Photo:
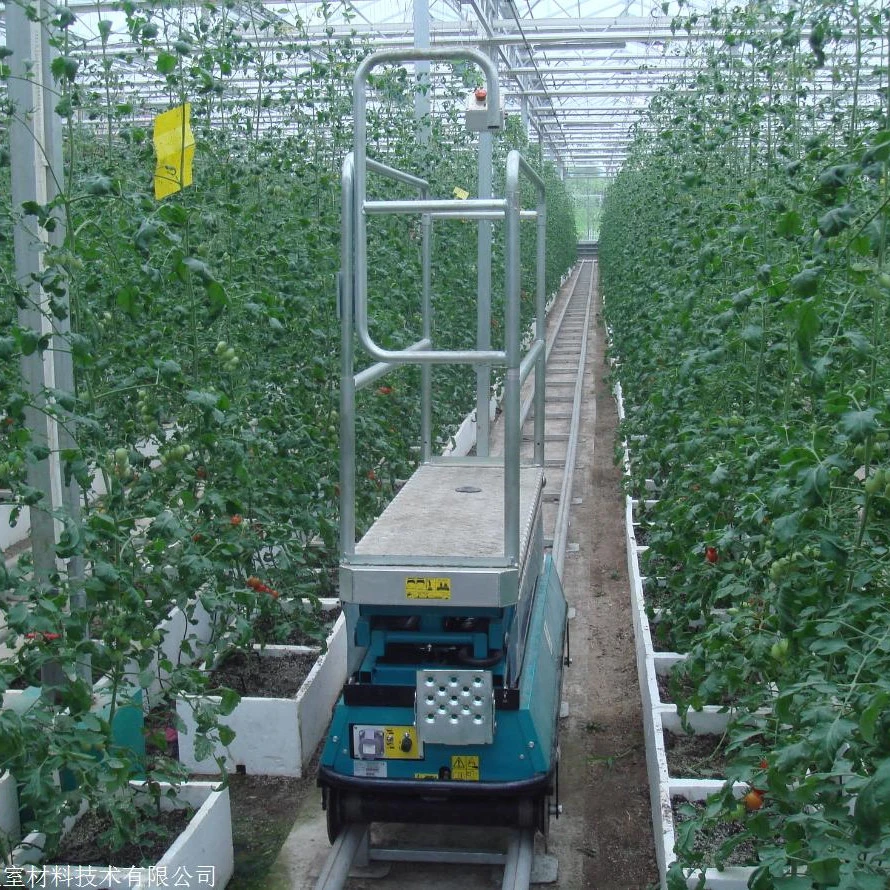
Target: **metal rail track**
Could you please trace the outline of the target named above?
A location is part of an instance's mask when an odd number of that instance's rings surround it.
[[[583,259],[578,265],[570,293],[564,305],[548,348],[545,402],[547,489],[550,493],[546,499],[543,519],[545,539],[549,543],[558,574],[562,577],[568,542],[569,513],[572,502],[572,489],[582,404],[584,372],[586,367],[588,334],[595,281],[595,262]],[[547,502],[555,505],[555,510],[546,509]],[[533,410],[525,422],[533,421]],[[552,494],[558,486],[558,495]]]
[[[547,344],[547,370],[545,399],[546,429],[545,441],[547,481],[543,516],[545,543],[561,576],[568,545],[568,523],[580,418],[589,326],[596,267],[592,260],[582,260],[576,268],[568,296],[560,303]],[[536,862],[534,851],[534,831],[518,829],[510,838],[506,853],[472,850],[413,849],[372,847],[368,842],[370,825],[354,823],[346,826],[334,843],[315,886],[315,890],[340,890],[346,885],[351,869],[371,867],[373,863],[416,861],[498,865],[504,868],[501,890],[528,890],[534,871],[541,871],[535,877],[536,883],[556,880],[556,862]],[[522,406],[523,449],[533,450],[533,396],[527,395]]]

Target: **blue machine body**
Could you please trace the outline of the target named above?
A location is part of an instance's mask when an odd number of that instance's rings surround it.
[[[546,198],[544,181],[516,150],[506,156],[503,197],[495,198],[489,185],[477,199],[432,198],[428,181],[367,157],[367,111],[372,69],[379,64],[429,62],[476,65],[485,75],[486,90],[474,90],[465,119],[470,131],[494,133],[503,127],[498,71],[486,54],[468,47],[386,50],[366,57],[356,70],[353,94],[354,147],[342,166],[341,268],[337,283],[341,326],[340,427],[340,547],[339,592],[347,624],[347,680],[333,714],[318,773],[332,841],[346,824],[383,821],[501,825],[546,830],[557,787],[557,733],[566,639],[567,602],[544,540],[546,340]],[[372,525],[359,535],[356,508],[358,469],[356,393],[401,365],[419,365],[420,417],[417,467]],[[398,350],[375,341],[369,318],[369,224],[380,214],[402,217],[418,244],[421,269],[417,340]],[[434,329],[432,273],[434,220],[472,219],[480,225],[476,343],[462,348],[446,348]],[[488,413],[495,367],[502,376],[503,448],[493,449],[490,423],[478,424],[475,454],[435,453],[433,371],[438,364],[474,367],[478,410]],[[502,336],[492,345],[492,298],[482,270],[491,277],[490,220],[503,220],[504,294]],[[523,330],[520,220],[535,219],[534,327],[529,339]],[[532,454],[522,456],[522,387],[534,376]],[[382,179],[398,183],[416,198],[369,197]],[[480,178],[493,182],[490,152],[480,152]],[[523,204],[523,178],[533,187],[535,209]]]
[[[554,793],[557,734],[564,653],[567,606],[557,571],[548,555],[537,578],[525,628],[524,654],[515,677],[505,677],[506,657],[484,669],[494,675],[494,727],[491,741],[473,744],[420,743],[416,734],[417,716],[415,677],[429,667],[442,671],[441,663],[382,663],[388,646],[472,646],[475,652],[490,652],[488,634],[462,634],[436,633],[436,623],[459,618],[444,608],[419,614],[416,631],[373,629],[375,615],[385,621],[397,612],[405,618],[404,610],[374,606],[356,622],[358,640],[367,647],[362,665],[336,705],[320,765],[320,784],[354,795],[351,815],[371,819],[391,811],[385,799],[394,793],[400,800],[399,813],[426,821],[447,821],[448,806],[441,807],[427,799],[418,815],[405,795],[426,795],[440,788],[451,799],[469,796],[514,803],[520,800],[539,804],[532,817],[536,825],[545,814],[539,810]],[[504,624],[516,624],[517,608],[481,610],[477,616],[502,645]],[[376,731],[383,742],[367,752],[361,750],[363,737]],[[462,620],[473,620],[463,610]]]

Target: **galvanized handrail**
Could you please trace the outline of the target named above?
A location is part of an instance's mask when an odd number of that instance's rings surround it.
[[[546,215],[545,188],[543,181],[515,149],[507,156],[505,189],[507,206],[506,225],[506,307],[505,330],[507,361],[504,396],[504,414],[505,432],[504,447],[505,499],[504,505],[505,553],[509,559],[519,554],[519,501],[521,425],[520,391],[523,379],[530,371],[531,363],[527,361],[523,370],[520,354],[520,174],[525,175],[535,187],[537,194],[536,310],[535,334],[529,359],[534,351],[535,384],[534,457],[535,465],[544,466],[544,426],[546,310],[545,281],[545,249]]]
[[[503,365],[507,359],[504,351],[458,350],[424,350],[419,353],[406,354],[404,350],[386,350],[373,341],[368,330],[367,257],[367,214],[375,212],[419,212],[438,210],[459,214],[461,208],[504,213],[504,201],[479,200],[479,206],[471,208],[464,202],[452,200],[432,202],[438,206],[423,207],[423,202],[367,202],[366,197],[366,110],[367,106],[366,89],[371,70],[380,64],[416,61],[469,61],[479,66],[485,74],[488,97],[488,125],[492,130],[501,128],[500,89],[495,65],[486,54],[468,47],[449,49],[435,48],[379,51],[366,57],[359,66],[354,77],[354,148],[355,174],[353,199],[355,219],[354,264],[355,328],[363,348],[377,361],[425,364],[447,363],[478,364],[484,362]]]
[[[355,146],[343,165],[342,269],[340,278],[342,327],[340,498],[341,557],[347,561],[356,560],[355,549],[355,390],[383,376],[396,364],[420,364],[422,373],[421,461],[431,461],[431,368],[433,364],[488,364],[506,366],[504,405],[506,429],[504,460],[504,564],[518,567],[520,556],[520,408],[519,393],[522,382],[535,369],[535,465],[544,466],[545,283],[544,270],[546,215],[544,183],[515,150],[507,158],[505,199],[429,200],[426,181],[366,158],[366,87],[371,69],[386,62],[467,60],[476,63],[486,74],[489,99],[489,127],[499,127],[501,113],[496,69],[490,59],[479,51],[464,47],[458,51],[433,49],[378,52],[367,57],[360,65],[354,78]],[[506,300],[504,349],[432,350],[430,296],[430,233],[433,217],[477,219],[504,218],[506,223]],[[367,216],[379,213],[420,213],[423,227],[422,339],[401,350],[385,350],[372,340],[368,329],[367,256]],[[530,218],[537,221],[536,324],[534,340],[525,358],[521,355],[520,330],[520,220]],[[415,186],[421,194],[418,200],[366,201],[366,172],[371,171]],[[529,179],[537,190],[538,202],[534,212],[520,210],[520,174]],[[377,363],[355,375],[353,330],[362,347]],[[456,553],[474,564],[477,560]]]
[[[355,546],[355,392],[382,377],[395,366],[392,362],[378,362],[355,375],[353,338],[354,322],[354,218],[350,209],[354,207],[355,154],[351,153],[344,160],[341,177],[343,209],[341,224],[341,270],[339,278],[339,307],[341,318],[340,440],[340,534],[341,554],[353,555]],[[428,349],[431,345],[430,269],[431,247],[431,220],[428,213],[422,216],[422,315],[423,337],[404,351],[410,353]],[[421,454],[424,461],[430,460],[432,446],[431,395],[431,365],[421,367]],[[367,169],[388,178],[414,186],[424,199],[427,195],[429,187],[425,180],[370,159],[365,159]]]

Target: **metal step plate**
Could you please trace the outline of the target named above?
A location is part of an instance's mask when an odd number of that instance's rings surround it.
[[[494,734],[494,706],[492,676],[490,671],[480,670],[429,669],[416,671],[416,726],[418,738],[429,744],[470,745],[491,744]]]

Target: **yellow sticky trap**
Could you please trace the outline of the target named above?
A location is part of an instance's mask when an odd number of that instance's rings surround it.
[[[184,187],[192,184],[192,168],[195,146],[195,141],[190,125],[190,102],[160,114],[155,118],[153,139],[157,160],[154,181],[155,197],[159,200],[180,190]]]
[[[462,200],[466,200],[469,196],[469,192],[459,187],[455,187],[453,190],[453,196],[457,199]]]

